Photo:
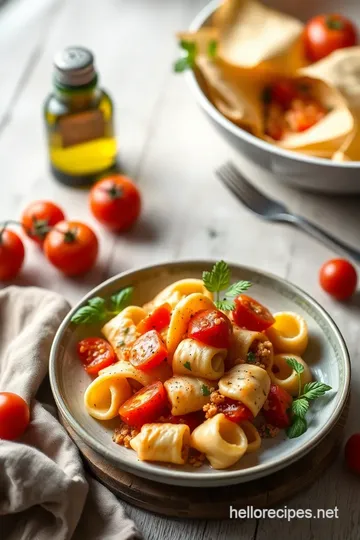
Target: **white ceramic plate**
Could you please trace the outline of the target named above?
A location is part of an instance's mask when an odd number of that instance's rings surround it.
[[[309,345],[304,357],[310,366],[315,379],[320,380],[330,385],[334,390],[313,403],[308,416],[309,428],[305,434],[298,438],[289,440],[284,433],[271,440],[264,440],[260,452],[245,456],[235,466],[223,471],[215,470],[207,465],[198,468],[167,465],[139,461],[135,452],[115,444],[112,440],[112,433],[117,421],[99,422],[88,415],[83,404],[84,391],[91,380],[84,370],[76,355],[76,345],[79,339],[96,333],[100,335],[98,327],[75,327],[70,321],[74,312],[92,296],[108,297],[123,287],[131,285],[135,286],[134,303],[143,304],[169,283],[187,277],[201,277],[202,271],[211,269],[213,261],[190,261],[163,264],[125,273],[114,277],[95,288],[66,317],[58,331],[52,347],[50,359],[50,379],[53,392],[59,410],[79,436],[92,448],[121,469],[155,481],[177,485],[210,487],[246,482],[272,473],[299,459],[317,445],[334,426],[345,404],[349,389],[350,377],[350,363],[347,349],[339,330],[329,316],[313,299],[293,285],[280,278],[252,269],[231,264],[232,280],[249,280],[253,282],[251,293],[273,311],[291,310],[301,314],[308,323],[310,336]]]

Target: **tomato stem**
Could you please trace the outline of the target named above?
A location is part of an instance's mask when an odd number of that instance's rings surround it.
[[[23,225],[19,222],[15,220],[7,220],[5,221],[0,223],[1,228],[0,231],[0,244],[2,240],[2,237],[5,231],[10,224],[19,225],[21,228],[22,226]]]

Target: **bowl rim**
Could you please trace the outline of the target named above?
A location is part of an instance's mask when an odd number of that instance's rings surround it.
[[[294,151],[283,149],[259,138],[238,126],[229,120],[215,107],[202,90],[198,82],[193,70],[188,70],[185,74],[185,78],[198,103],[208,114],[213,119],[223,128],[227,131],[264,151],[275,154],[283,158],[291,159],[297,162],[317,165],[334,168],[354,169],[356,170],[360,169],[360,161],[351,161],[337,162],[324,158],[298,153]],[[194,32],[200,29],[218,6],[221,0],[211,0],[194,18],[189,27],[189,32]]]
[[[118,274],[106,280],[95,287],[90,291],[71,309],[62,322],[56,334],[51,347],[49,363],[49,376],[52,392],[57,406],[61,414],[86,444],[110,461],[119,465],[126,471],[161,483],[176,483],[180,485],[206,486],[227,485],[251,481],[277,471],[298,460],[318,445],[334,426],[338,420],[346,404],[350,389],[351,369],[350,356],[344,339],[338,327],[326,310],[314,299],[302,289],[283,278],[262,270],[228,261],[229,266],[247,272],[254,273],[275,281],[285,286],[303,299],[321,314],[337,340],[343,361],[344,373],[344,386],[337,391],[338,402],[328,422],[324,423],[312,439],[300,445],[288,456],[280,460],[276,458],[268,462],[245,469],[230,471],[217,471],[213,476],[207,473],[173,470],[164,468],[161,473],[148,467],[149,464],[139,461],[132,465],[120,456],[114,457],[107,448],[83,428],[72,415],[65,402],[58,387],[56,363],[63,336],[71,322],[71,317],[87,300],[100,292],[104,288],[110,286],[120,279],[128,278],[141,271],[168,270],[174,268],[186,268],[190,265],[204,268],[211,267],[216,261],[212,259],[185,259],[177,261],[167,261],[151,265],[138,267]]]

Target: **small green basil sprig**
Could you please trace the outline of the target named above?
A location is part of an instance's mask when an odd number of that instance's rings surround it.
[[[74,324],[80,325],[93,324],[105,321],[105,320],[117,315],[119,313],[130,304],[133,292],[133,287],[127,287],[112,295],[110,299],[110,306],[108,306],[104,298],[96,297],[89,299],[86,305],[78,309],[72,317],[71,320]]]

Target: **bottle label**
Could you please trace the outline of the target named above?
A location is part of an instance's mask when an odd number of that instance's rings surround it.
[[[105,120],[102,111],[98,110],[88,111],[78,114],[74,114],[64,117],[59,120],[59,131],[62,141],[62,147],[64,148],[76,145],[96,139],[101,138],[105,136]]]

